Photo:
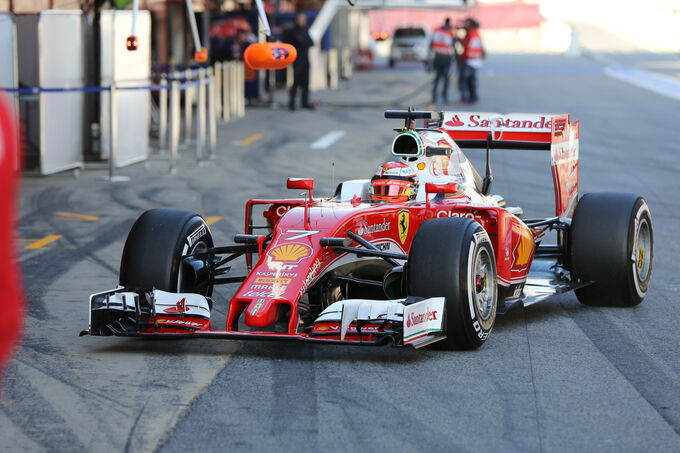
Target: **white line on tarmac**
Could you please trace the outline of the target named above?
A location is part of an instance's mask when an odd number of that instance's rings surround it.
[[[631,68],[621,67],[607,67],[604,72],[609,76],[618,79],[667,97],[680,101],[680,80],[648,71]]]
[[[329,147],[334,143],[341,138],[347,134],[344,130],[335,130],[329,132],[321,137],[310,145],[310,148],[315,149],[325,149]]]

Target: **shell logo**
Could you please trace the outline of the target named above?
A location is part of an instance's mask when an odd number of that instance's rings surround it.
[[[311,255],[312,251],[310,247],[302,244],[292,243],[294,244],[288,244],[280,245],[272,249],[269,254],[273,261],[286,262],[298,262],[302,259]]]
[[[530,230],[526,228],[522,228],[520,232],[520,237],[518,245],[516,249],[516,257],[515,264],[519,266],[523,266],[528,264],[535,246],[533,235],[531,234]]]

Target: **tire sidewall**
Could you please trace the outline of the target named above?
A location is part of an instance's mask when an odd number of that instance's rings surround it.
[[[179,292],[183,257],[199,243],[204,243],[208,248],[213,246],[212,236],[206,223],[198,214],[188,211],[164,208],[147,210],[136,221],[127,237],[121,260],[119,284],[124,287],[135,288],[158,289],[169,292]],[[186,288],[184,292],[195,292],[209,296],[212,288],[207,284],[204,290],[196,291]]]
[[[646,278],[642,281],[638,279],[636,268],[636,260],[632,260],[626,271],[628,275],[628,289],[632,299],[638,303],[642,301],[646,295],[650,284],[653,266],[653,247],[654,243],[653,236],[653,232],[650,209],[644,199],[640,197],[635,204],[631,214],[631,219],[629,223],[627,256],[632,258],[636,252],[634,248],[639,231],[638,227],[641,223],[646,222],[649,230],[650,238],[650,258],[649,267]]]
[[[461,281],[459,299],[465,303],[458,304],[458,309],[462,311],[463,324],[466,330],[466,335],[471,342],[479,346],[486,341],[494,326],[498,300],[497,287],[496,264],[492,245],[489,237],[485,230],[477,223],[468,246],[468,252],[463,264],[466,271],[460,274]],[[477,258],[481,253],[488,256],[491,269],[492,281],[487,283],[488,288],[493,292],[493,302],[489,313],[484,317],[476,303],[474,289],[476,284],[475,265]],[[447,300],[447,309],[455,309],[454,304]]]

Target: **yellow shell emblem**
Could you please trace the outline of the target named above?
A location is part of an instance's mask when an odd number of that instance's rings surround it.
[[[311,248],[302,244],[287,244],[283,245],[280,245],[271,250],[269,254],[273,261],[286,262],[297,262],[306,257],[310,256],[311,252]]]
[[[522,228],[520,231],[520,238],[516,249],[517,253],[515,264],[519,266],[523,266],[528,264],[530,258],[535,246],[534,238],[532,234],[528,228]]]

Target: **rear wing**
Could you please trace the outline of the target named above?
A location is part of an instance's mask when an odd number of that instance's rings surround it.
[[[516,113],[503,114],[486,112],[464,112],[446,111],[441,120],[441,129],[445,132],[462,148],[485,148],[489,145],[493,149],[541,150],[550,151],[552,172],[555,194],[556,216],[571,217],[576,205],[578,193],[579,126],[579,122],[570,123],[570,116],[566,114],[538,114]]]

